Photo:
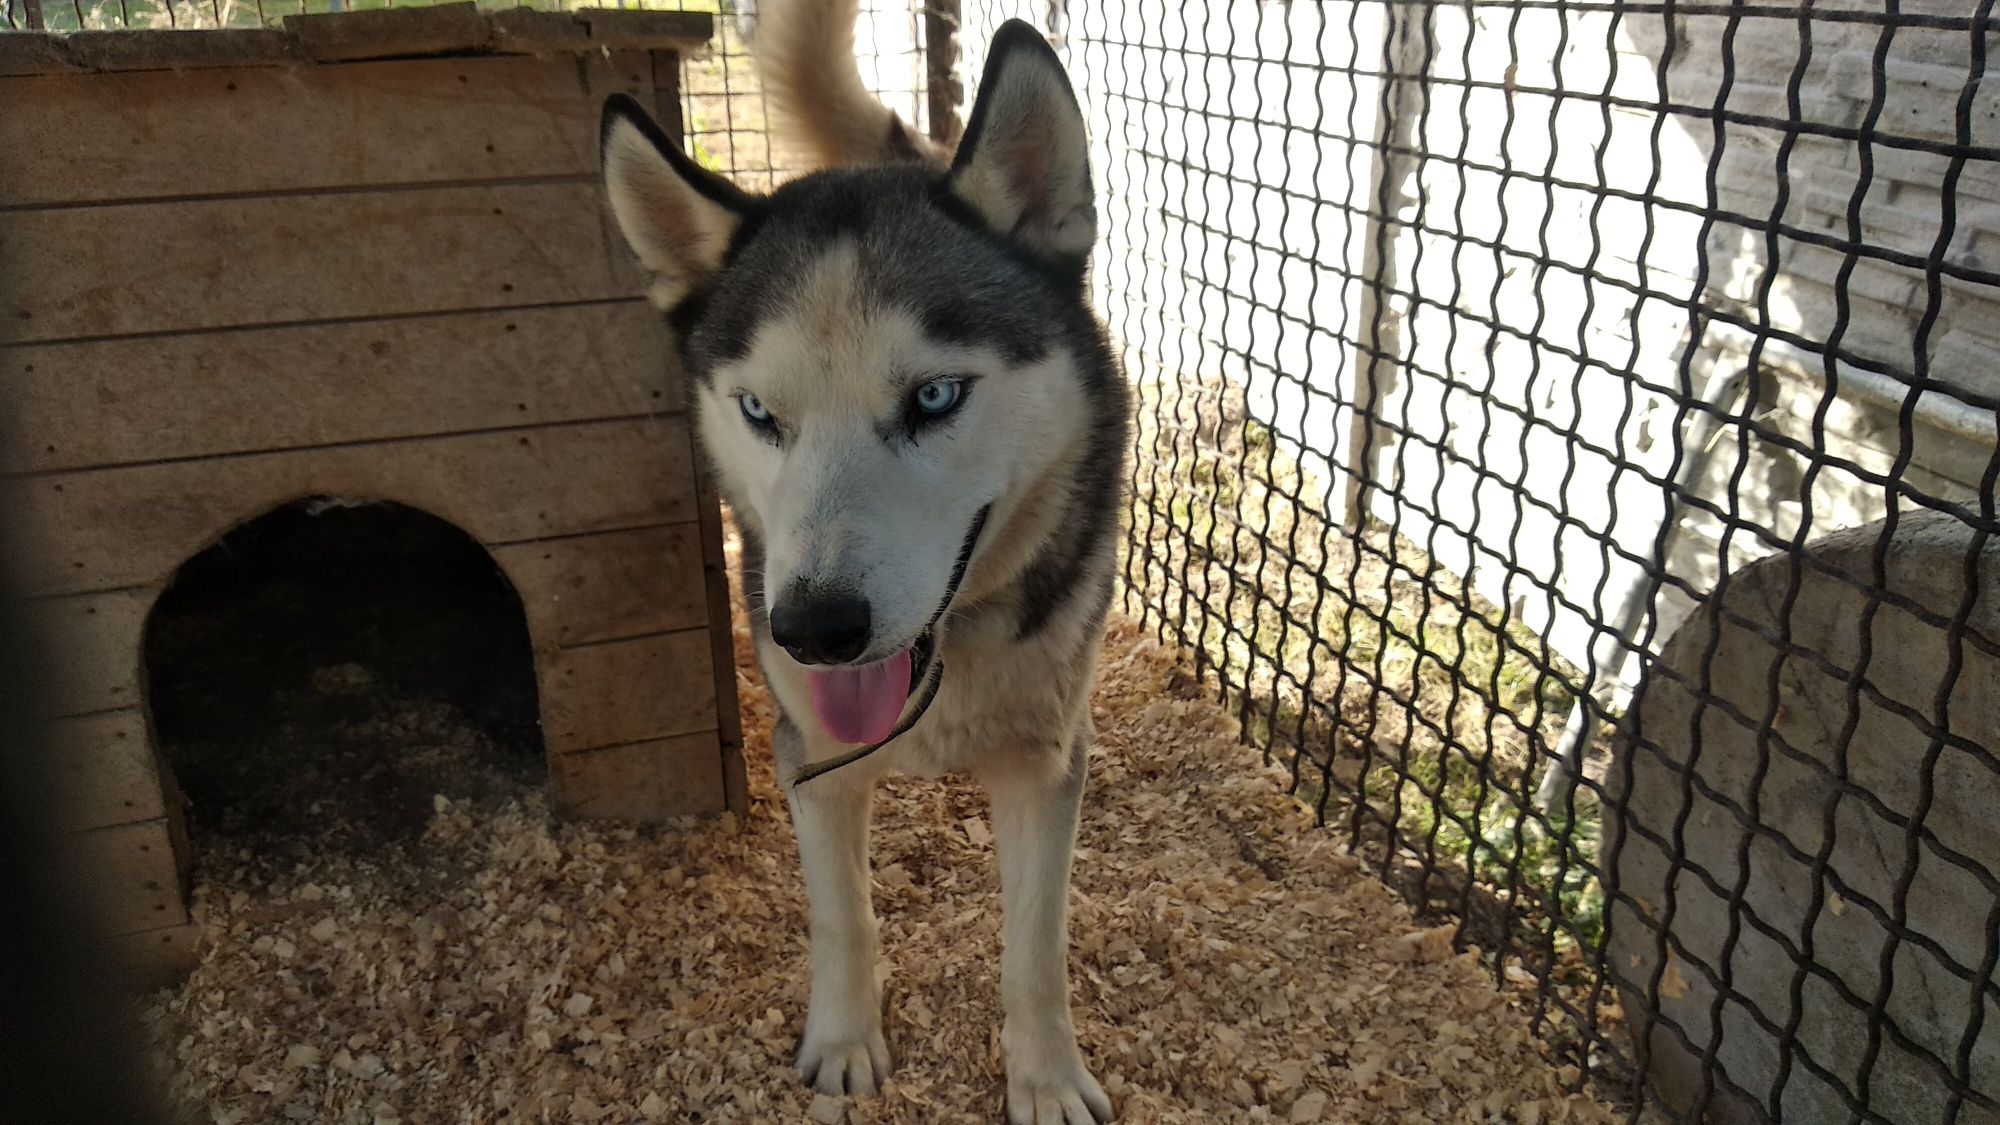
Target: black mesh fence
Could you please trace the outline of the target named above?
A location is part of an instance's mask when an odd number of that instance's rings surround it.
[[[1449,917],[1532,1009],[1558,1066],[1625,1099],[1635,1120],[1973,1121],[2000,1113],[2000,889],[1993,820],[2000,789],[1994,486],[2000,374],[2000,85],[1982,81],[1997,30],[1990,2],[1784,5],[1564,1],[1142,4],[967,2],[965,74],[1002,18],[1024,17],[1057,37],[1091,121],[1102,209],[1095,293],[1141,390],[1123,606],[1189,652],[1252,739],[1289,768],[1293,787],[1424,914]]]

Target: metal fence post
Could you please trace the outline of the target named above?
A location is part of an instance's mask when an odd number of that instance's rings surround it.
[[[1403,4],[1384,5],[1383,60],[1384,73],[1367,195],[1364,204],[1366,235],[1361,275],[1365,282],[1358,303],[1358,320],[1363,329],[1350,404],[1351,412],[1342,461],[1342,528],[1352,535],[1364,522],[1364,486],[1376,440],[1375,417],[1385,384],[1392,379],[1401,341],[1400,321],[1388,300],[1398,275],[1395,216],[1405,198],[1404,187],[1417,168],[1412,145],[1416,121],[1417,73],[1423,40],[1417,20],[1429,19],[1429,7],[1416,14]]]
[[[961,22],[961,0],[927,0],[922,8],[926,67],[926,92],[931,138],[948,147],[955,146],[962,129],[959,111],[964,92],[956,70],[959,55],[957,37]]]

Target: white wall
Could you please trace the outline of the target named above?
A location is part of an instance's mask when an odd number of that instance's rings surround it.
[[[1511,601],[1572,660],[1588,648],[1590,627],[1536,582],[1603,619],[1640,570],[1598,549],[1599,534],[1646,558],[1664,513],[1663,488],[1618,463],[1666,476],[1675,454],[1673,402],[1662,392],[1746,362],[1751,331],[1698,321],[1685,306],[1688,296],[1803,339],[1805,346],[1765,350],[1759,400],[1725,405],[1809,444],[1843,253],[1786,233],[1768,246],[1763,233],[1726,220],[1707,226],[1683,207],[1707,208],[1712,158],[1718,206],[1768,225],[1781,179],[1792,187],[1780,222],[1798,231],[1846,239],[1845,215],[1858,178],[1859,145],[1833,136],[1799,139],[1779,177],[1782,130],[1740,119],[1713,126],[1726,58],[1736,67],[1723,103],[1730,114],[1789,117],[1786,89],[1801,49],[1795,21],[1751,18],[1731,29],[1723,17],[1682,19],[1671,37],[1660,16],[1502,9],[1437,7],[1430,107],[1422,119],[1413,203],[1399,217],[1443,233],[1403,230],[1397,264],[1400,285],[1446,305],[1403,306],[1407,368],[1387,416],[1411,419],[1398,477],[1407,500],[1378,503],[1377,514],[1408,527],[1442,513],[1439,556],[1456,567],[1472,562],[1482,591]],[[1879,518],[1889,500],[1882,486],[1838,467],[1821,471],[1806,496],[1806,460],[1730,423],[1696,491],[1742,518],[1730,541],[1730,566],[1773,549],[1753,528],[1789,539],[1810,509],[1813,535]],[[1890,39],[1880,131],[1951,141],[1954,105],[1968,67],[1968,34],[1901,29]],[[1921,269],[1864,259],[1844,285],[1851,311],[1839,347],[1893,371],[1910,372],[1924,300]],[[1875,146],[1876,177],[1863,197],[1863,242],[1927,256],[1939,228],[1944,158]],[[1815,24],[1799,104],[1801,120],[1837,128],[1859,126],[1874,88],[1872,54],[1880,29],[1867,23]],[[2000,392],[2000,292],[1947,278],[1942,317],[1927,344],[1933,375],[1989,396]],[[1910,483],[1953,499],[1970,497],[1992,449],[1992,416],[1932,394],[1916,430]],[[1877,470],[1887,469],[1902,439],[1883,427],[1903,389],[1839,364],[1848,389],[1828,415],[1827,452]],[[1969,165],[1957,188],[1960,230],[1947,252],[1953,261],[2000,266],[2000,174],[1985,160]],[[1696,512],[1672,561],[1673,572],[1705,590],[1721,567],[1722,520]],[[2000,141],[2000,89],[1987,89],[1974,105],[1974,144]],[[1578,185],[1553,187],[1451,165],[1463,159]],[[1514,494],[1542,499],[1580,521],[1571,527],[1531,507],[1517,519]],[[1658,68],[1670,42],[1666,85],[1672,103],[1694,111],[1657,116]],[[1503,478],[1487,479],[1422,443],[1434,442]],[[1686,597],[1669,591],[1660,638],[1686,608]],[[1479,407],[1474,388],[1522,410],[1526,418]],[[1776,263],[1765,311],[1756,307],[1757,280]],[[1453,229],[1501,250],[1454,246]],[[1603,107],[1603,94],[1649,107]],[[1661,200],[1649,209],[1619,192]]]

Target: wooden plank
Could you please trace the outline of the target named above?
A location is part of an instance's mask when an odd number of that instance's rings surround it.
[[[537,647],[554,648],[701,627],[708,622],[708,606],[704,591],[700,531],[695,523],[680,524],[506,545],[493,550],[493,556],[519,593]]]
[[[686,521],[693,517],[692,452],[683,417],[665,417],[463,434],[56,474],[23,481],[22,525],[31,546],[22,577],[30,593],[47,595],[165,583],[183,562],[234,527],[284,504],[314,496],[385,500],[417,508],[453,523],[483,543],[491,544]]]
[[[78,70],[59,40],[50,36],[17,32],[0,35],[0,77],[53,74]]]
[[[389,60],[423,56],[478,57],[492,53],[578,54],[627,49],[700,53],[714,34],[714,17],[710,13],[581,9],[567,13],[506,10],[467,16],[472,3],[390,10],[378,9],[286,17],[283,29],[126,29],[54,34],[18,32],[0,37],[0,76],[103,71],[155,71]]]
[[[595,8],[574,9],[574,16],[587,27],[594,45],[611,49],[627,48],[692,52],[707,44],[714,34],[714,15],[707,12]]]
[[[694,464],[697,521],[700,540],[703,593],[706,599],[716,696],[718,747],[727,808],[741,815],[748,815],[749,803],[732,626],[733,605],[725,555],[719,491],[704,457],[695,457]],[[656,52],[652,55],[655,92],[655,116],[676,140],[680,140],[680,65],[672,53]]]
[[[135,708],[65,719],[54,724],[51,781],[57,789],[50,796],[61,824],[71,829],[88,829],[165,817],[161,776],[143,712]]]
[[[683,143],[684,135],[680,89],[681,58],[672,52],[652,52],[649,56],[653,87],[650,105],[654,119],[669,140],[678,145]],[[642,96],[641,103],[648,104]]]
[[[27,603],[30,624],[45,648],[50,669],[45,683],[49,694],[40,710],[48,716],[63,716],[138,706],[143,696],[140,688],[143,632],[157,589],[133,589],[37,600]]]
[[[36,345],[0,352],[0,412],[34,437],[0,446],[0,469],[37,472],[624,416],[639,416],[683,408],[685,390],[657,315],[641,301],[132,339]]]
[[[560,815],[582,819],[610,819],[656,823],[676,817],[714,813],[725,810],[725,792],[716,732],[706,731],[673,738],[565,755],[551,761],[551,783],[554,805]]]
[[[70,35],[62,42],[70,61],[80,69],[97,71],[230,68],[279,66],[297,59],[295,48],[284,34],[272,29],[121,29]]]
[[[493,46],[496,50],[540,52],[555,50],[615,50],[634,49],[673,53],[691,57],[701,54],[714,34],[714,16],[707,12],[681,11],[651,11],[586,8],[567,13],[535,11],[524,7],[488,13],[488,21],[494,31]]]
[[[101,914],[110,933],[119,934],[153,930],[189,921],[181,888],[181,868],[166,820],[160,819],[91,830],[70,837],[77,849],[80,871],[91,884],[90,891],[102,905]]]
[[[285,17],[284,28],[295,37],[302,55],[318,61],[346,61],[444,54],[469,54],[494,49],[511,50],[531,46],[544,51],[554,45],[574,49],[670,49],[699,47],[713,35],[713,18],[709,13],[594,9],[577,9],[561,17],[583,29],[583,42],[567,32],[554,32],[554,20],[503,21],[496,15],[481,15],[473,2],[414,8],[367,10],[325,14],[302,14]]]
[[[491,40],[491,28],[479,12],[476,3],[467,2],[398,9],[383,9],[285,16],[282,24],[306,58],[323,62],[473,52],[483,49]]]
[[[179,983],[198,963],[200,930],[196,923],[186,923],[122,935],[112,939],[112,946],[128,989],[146,991]]]
[[[648,56],[630,51],[575,59],[512,57],[405,61],[380,64],[50,76],[0,81],[0,149],[9,155],[0,179],[0,204],[55,205],[402,184],[595,174],[600,103],[612,92],[642,93],[650,81]]]
[[[624,298],[644,293],[642,273],[611,226],[595,179],[561,182],[137,204],[16,212],[7,216],[3,251],[15,271],[37,282],[0,293],[0,312],[18,343]]]
[[[697,519],[702,541],[703,584],[708,604],[721,757],[729,808],[747,816],[748,797],[732,623],[733,605],[725,556],[719,494],[705,460],[695,459]]]
[[[551,756],[651,740],[716,728],[715,693],[708,630],[696,629],[537,654],[545,742]]]
[[[535,54],[575,51],[591,50],[589,28],[571,12],[543,11],[525,7],[516,7],[488,13],[494,49]]]

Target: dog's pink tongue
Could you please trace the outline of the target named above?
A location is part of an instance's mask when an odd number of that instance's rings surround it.
[[[841,743],[859,745],[872,744],[885,739],[893,732],[907,698],[910,684],[911,656],[908,649],[893,657],[861,667],[815,668],[808,673],[812,707],[828,734]]]

